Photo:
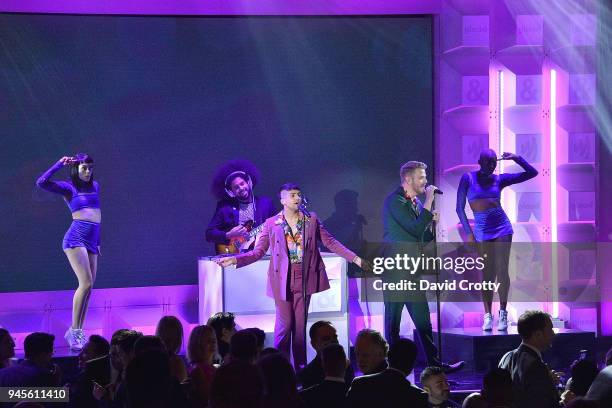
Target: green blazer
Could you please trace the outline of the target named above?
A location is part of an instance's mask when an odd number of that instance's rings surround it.
[[[433,240],[433,234],[429,228],[433,218],[433,214],[422,206],[417,198],[417,202],[419,209],[419,214],[416,213],[411,202],[405,198],[403,188],[400,186],[385,198],[383,210],[383,216],[384,234],[383,238],[385,242],[411,242],[426,243]]]

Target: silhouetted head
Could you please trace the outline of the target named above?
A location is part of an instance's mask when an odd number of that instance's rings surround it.
[[[0,328],[0,368],[4,368],[3,365],[5,361],[15,356],[15,343],[10,333],[5,328]]]
[[[309,335],[311,344],[314,349],[318,355],[328,344],[338,343],[338,338],[336,330],[330,321],[321,320],[314,323],[309,330]]]
[[[250,329],[244,329],[235,333],[232,337],[230,343],[230,355],[232,360],[240,360],[254,363],[258,355],[258,344],[257,335]]]
[[[207,325],[201,325],[193,328],[189,338],[187,351],[188,359],[191,363],[201,363],[212,364],[213,359],[217,354],[217,339],[213,328]]]
[[[524,342],[536,347],[539,351],[544,351],[552,345],[554,334],[551,315],[539,310],[528,310],[519,317],[517,324],[518,332]]]
[[[358,368],[364,374],[371,374],[376,373],[385,362],[389,348],[387,342],[379,331],[369,329],[363,329],[358,334],[355,343],[355,352]]]
[[[54,339],[55,337],[51,334],[40,332],[34,332],[25,337],[24,345],[25,358],[29,360],[34,361],[38,364],[47,364],[51,362],[51,358],[53,354]]]
[[[347,365],[347,361],[346,354],[342,345],[335,343],[330,343],[321,350],[321,361],[324,372],[326,376],[340,377],[344,377]]]
[[[161,318],[156,329],[156,336],[160,337],[166,348],[169,354],[178,354],[182,346],[184,333],[182,324],[177,317],[168,315]]]
[[[588,360],[580,360],[571,365],[571,383],[568,388],[577,396],[585,396],[596,376],[598,375],[599,371],[596,364]]]
[[[510,405],[513,400],[513,385],[511,376],[509,371],[496,367],[491,370],[484,376],[483,381],[482,396],[492,405]]]
[[[396,341],[390,346],[388,354],[389,366],[400,370],[408,375],[414,367],[417,355],[417,345],[410,339],[401,338]]]
[[[497,155],[495,151],[491,149],[483,149],[480,154],[478,162],[480,166],[480,172],[485,175],[491,175],[495,171],[497,164]]]

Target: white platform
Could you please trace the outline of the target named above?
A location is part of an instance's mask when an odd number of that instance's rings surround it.
[[[269,257],[267,256],[252,264],[241,268],[222,268],[212,261],[212,257],[200,257],[198,263],[199,299],[199,324],[205,324],[209,317],[220,311],[233,312],[236,316],[236,322],[241,327],[259,327],[267,333],[273,333],[275,311],[274,300],[266,295],[267,275]],[[318,320],[327,320],[332,322],[337,331],[339,341],[349,353],[349,333],[347,307],[347,265],[346,260],[334,254],[322,253],[331,289],[312,295],[308,316],[308,327]],[[308,360],[314,357],[315,351],[308,346]]]

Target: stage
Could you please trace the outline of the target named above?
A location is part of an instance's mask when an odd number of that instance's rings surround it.
[[[355,337],[364,328],[384,333],[398,321],[400,335],[420,342],[413,320],[432,324],[435,343],[440,332],[443,362],[466,361],[465,368],[448,376],[456,400],[481,389],[483,376],[498,365],[501,356],[521,344],[516,322],[529,310],[543,311],[552,319],[555,337],[542,359],[554,370],[566,372],[581,352],[600,365],[612,344],[612,144],[610,111],[612,54],[609,43],[612,9],[601,0],[492,0],[382,0],[366,1],[234,0],[199,2],[72,0],[4,0],[0,6],[0,125],[3,130],[0,183],[0,324],[15,340],[17,359],[23,358],[25,336],[36,331],[55,335],[54,361],[60,365],[68,382],[77,374],[77,353],[70,351],[63,334],[73,325],[109,340],[115,331],[128,328],[152,336],[162,316],[177,316],[185,331],[180,353],[184,357],[190,333],[217,312],[233,312],[238,329],[256,327],[265,331],[265,346],[273,346],[277,303],[298,295],[288,283],[307,261],[313,261],[312,295],[306,328],[319,320],[330,321],[355,369]],[[412,295],[409,280],[450,285],[441,291],[419,289],[428,306],[412,317],[405,308],[385,320],[385,292],[379,286],[400,277],[407,287],[397,291],[403,302]],[[214,254],[230,255],[227,246],[254,236],[258,228],[269,235],[263,258],[241,268],[218,264]],[[412,242],[403,269],[385,249],[398,242]],[[449,289],[458,280],[495,287],[495,291]],[[496,331],[500,307],[507,299],[508,331]],[[483,332],[484,300],[493,314],[493,331]],[[421,344],[412,382],[426,366]],[[315,220],[312,238],[304,240],[306,221]],[[317,354],[306,339],[308,361]],[[482,242],[503,242],[495,251]],[[433,259],[433,272],[423,265]]]

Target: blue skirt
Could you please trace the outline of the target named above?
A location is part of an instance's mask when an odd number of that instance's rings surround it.
[[[480,242],[497,238],[503,236],[513,234],[513,230],[512,225],[505,212],[501,207],[496,207],[480,212],[474,212],[474,219],[475,223],[474,228],[474,236],[476,241]]]
[[[62,248],[65,249],[79,247],[85,247],[88,252],[99,255],[100,231],[100,224],[95,222],[80,220],[74,220],[64,236],[63,241]]]

